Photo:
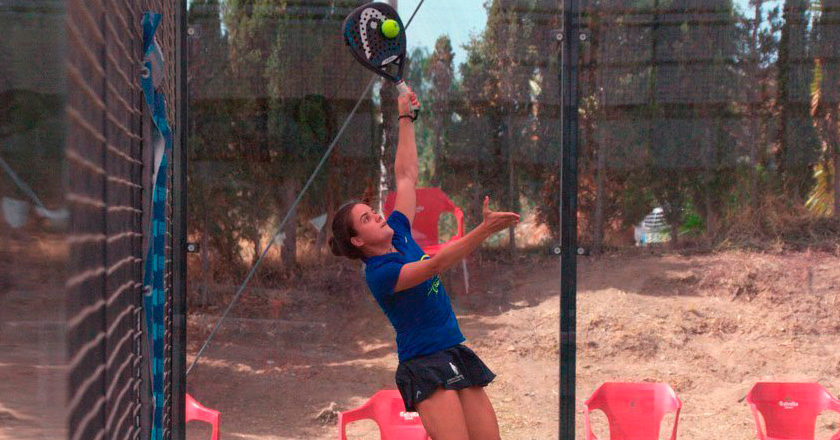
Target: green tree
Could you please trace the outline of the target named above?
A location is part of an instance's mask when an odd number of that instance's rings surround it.
[[[452,114],[452,104],[451,99],[454,87],[454,74],[453,63],[454,55],[449,36],[440,36],[435,44],[435,48],[427,64],[426,75],[431,85],[428,95],[428,101],[433,160],[432,165],[431,186],[439,186],[443,169],[444,157],[446,150],[446,142],[448,135],[448,128]]]
[[[704,2],[701,9],[693,2],[682,0],[660,2],[655,8],[667,8],[671,17],[660,22],[659,9],[655,9],[653,28],[651,83],[648,107],[651,118],[647,173],[649,185],[655,198],[662,206],[671,229],[672,243],[677,246],[685,208],[688,203],[701,207],[709,239],[715,234],[723,203],[722,197],[729,193],[734,158],[733,141],[725,123],[732,113],[731,104],[738,81],[734,67],[738,55],[736,17],[731,0],[717,0]],[[703,19],[713,13],[719,20]],[[678,23],[673,21],[674,16],[679,17]]]
[[[537,50],[531,38],[534,27],[531,14],[536,2],[525,0],[495,0],[487,4],[488,12],[487,26],[481,36],[472,40],[467,46],[468,60],[461,68],[463,78],[462,89],[470,117],[481,120],[468,122],[464,132],[472,134],[486,129],[489,133],[489,142],[483,146],[474,145],[475,150],[489,145],[488,160],[490,167],[484,166],[477,174],[486,176],[483,181],[497,193],[505,194],[506,209],[516,212],[520,211],[519,205],[521,176],[516,172],[517,164],[522,162],[528,130],[529,112],[532,108],[531,80],[534,75],[534,60]],[[509,250],[512,256],[516,246],[514,231],[512,227],[509,231]],[[481,137],[469,139],[472,144],[484,141]]]
[[[769,156],[775,135],[771,133],[775,99],[773,92],[776,79],[774,62],[778,54],[781,25],[779,7],[773,8],[765,12],[766,0],[750,0],[749,5],[752,12],[752,19],[742,18],[741,35],[744,42],[744,51],[740,60],[740,70],[744,78],[742,84],[745,103],[739,110],[747,121],[743,126],[743,142],[747,144],[748,160],[746,197],[751,208],[756,212],[762,199],[762,170],[767,169]]]
[[[191,165],[187,168],[189,233],[200,236],[201,279],[198,285],[198,305],[206,305],[211,302],[209,289],[211,277],[211,246],[219,250],[218,255],[226,266],[233,265],[236,255],[233,251],[235,227],[224,223],[221,219],[227,220],[225,202],[210,204],[206,200],[226,200],[226,192],[222,180],[215,177],[217,161],[229,139],[229,125],[227,121],[229,106],[210,91],[222,89],[227,82],[228,60],[227,38],[222,32],[219,0],[197,0],[190,3],[188,19],[191,31],[188,41],[189,55],[188,74],[188,90],[190,107],[188,149],[188,155]],[[227,248],[218,247],[219,241],[224,242]]]
[[[785,0],[782,12],[783,21],[778,52],[778,94],[777,103],[779,116],[778,146],[775,157],[777,167],[778,183],[785,194],[791,197],[795,205],[801,205],[803,195],[813,185],[812,167],[819,159],[819,145],[810,115],[810,87],[814,68],[813,51],[809,44],[809,30],[810,25],[809,0]]]

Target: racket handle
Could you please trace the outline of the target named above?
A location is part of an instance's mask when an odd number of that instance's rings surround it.
[[[405,81],[402,80],[398,82],[397,81],[396,86],[400,94],[400,95],[404,95],[410,92],[410,88],[408,86],[405,82]]]
[[[402,80],[398,82],[397,81],[396,86],[399,92],[400,96],[407,94],[411,91],[407,84],[406,84],[404,80]],[[416,114],[420,109],[421,108],[418,104],[418,106],[411,104],[411,108],[412,112]]]

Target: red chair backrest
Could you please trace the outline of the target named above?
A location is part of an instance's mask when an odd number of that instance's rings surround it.
[[[418,414],[405,412],[405,406],[398,390],[381,390],[372,396],[369,402],[372,406],[373,418],[379,426],[382,440],[426,440],[427,436],[421,420]]]
[[[427,440],[428,437],[418,413],[406,412],[402,399],[398,390],[380,390],[361,406],[357,408],[339,413],[338,420],[339,440],[346,440],[346,429],[347,425],[359,420],[370,419],[374,420],[379,427],[381,440]]]
[[[603,383],[585,403],[587,410],[600,410],[605,413],[609,422],[611,440],[659,440],[660,426],[665,415],[670,412],[676,412],[678,419],[681,402],[668,384],[662,383]]]
[[[459,213],[460,210],[447,196],[440,188],[416,188],[416,211],[414,219],[412,223],[412,235],[417,244],[422,248],[439,244],[439,237],[438,224],[441,214],[445,212]],[[388,194],[384,206],[384,213],[386,217],[393,211],[395,204],[397,192],[393,191]]]
[[[211,440],[219,440],[220,436],[220,412],[215,410],[209,409],[203,406],[194,399],[190,394],[186,394],[185,403],[185,422],[189,422],[194,420],[201,421],[211,424]]]
[[[401,396],[398,390],[379,390],[370,400],[373,406],[374,419],[382,426],[384,424],[390,426],[422,425],[420,418],[414,413],[406,413],[404,404]]]
[[[840,405],[820,383],[792,383],[758,382],[751,390],[746,399],[755,416],[756,428],[759,432],[759,438],[763,438],[760,432],[761,428],[758,416],[755,412],[760,412],[764,419],[767,437],[778,439],[795,439],[799,440],[814,439],[816,426],[816,421],[819,414],[828,409],[838,410]]]

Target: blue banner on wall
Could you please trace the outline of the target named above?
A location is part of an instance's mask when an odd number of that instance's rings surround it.
[[[163,55],[155,38],[155,33],[161,19],[161,14],[146,12],[142,19],[144,56],[140,81],[148,108],[155,128],[152,132],[152,142],[155,152],[150,224],[149,247],[144,269],[144,292],[143,305],[151,358],[150,366],[152,383],[151,387],[153,408],[151,426],[151,440],[163,440],[164,376],[164,339],[165,287],[164,282],[166,233],[167,229],[166,204],[168,193],[168,160],[172,145],[172,135],[166,119],[166,103],[161,87],[164,75]]]

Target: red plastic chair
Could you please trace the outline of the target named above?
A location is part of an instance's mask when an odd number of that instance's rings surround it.
[[[433,256],[448,244],[461,238],[465,235],[464,216],[463,211],[452,202],[443,191],[438,188],[416,188],[416,206],[415,215],[412,225],[412,235],[414,239],[427,255]],[[458,232],[449,240],[444,243],[439,243],[438,221],[443,212],[452,212],[456,219]],[[387,217],[394,210],[397,192],[392,192],[387,196],[384,208],[384,213]]]
[[[206,422],[210,424],[212,428],[211,440],[220,440],[220,412],[218,411],[206,408],[193,399],[189,394],[186,394],[186,404],[185,419],[187,423],[193,420],[196,420]]]
[[[754,416],[757,439],[762,440],[811,440],[815,438],[816,420],[820,413],[830,410],[840,413],[840,400],[833,398],[825,388],[818,383],[784,383],[758,382],[751,390],[746,398]],[[762,429],[759,413],[763,416],[766,432],[766,436]],[[840,440],[840,431],[832,436],[830,440]]]
[[[658,440],[661,422],[667,413],[676,412],[671,440],[676,440],[679,417],[682,404],[671,387],[664,383],[603,383],[584,404],[585,428],[586,440],[597,440],[590,423],[590,412],[594,410],[600,410],[606,414],[609,424],[611,440]]]
[[[431,257],[435,255],[445,246],[463,237],[465,233],[464,216],[463,211],[452,202],[440,188],[416,188],[416,202],[415,215],[412,225],[412,236],[425,253]],[[457,228],[457,233],[445,243],[439,243],[439,237],[438,224],[440,217],[444,212],[452,212],[456,218]],[[397,192],[392,192],[387,196],[383,210],[386,217],[394,210]],[[469,275],[467,269],[466,260],[462,260],[462,267],[464,278],[465,294],[469,294]]]
[[[355,409],[338,413],[339,440],[347,440],[346,433],[346,426],[350,423],[360,420],[371,419],[375,421],[379,427],[381,440],[427,440],[428,436],[417,413],[411,412],[405,412],[405,407],[398,390],[381,390],[376,393],[363,405]]]

